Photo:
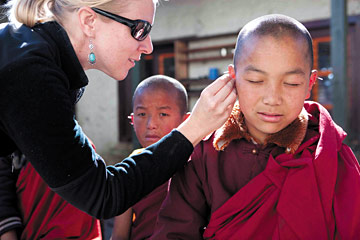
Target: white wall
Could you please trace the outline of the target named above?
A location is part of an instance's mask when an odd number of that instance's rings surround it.
[[[97,152],[101,154],[108,152],[110,148],[114,147],[118,141],[118,135],[119,131],[118,126],[118,82],[99,71],[94,70],[90,70],[86,72],[89,78],[89,83],[83,96],[76,106],[77,118],[86,135],[93,141],[96,146]]]
[[[173,39],[191,36],[207,36],[218,35],[224,33],[231,33],[238,32],[241,27],[246,23],[251,20],[262,15],[276,13],[288,15],[302,22],[330,18],[330,0],[172,0],[166,1],[162,0],[157,10],[154,26],[152,32],[152,37],[153,41],[168,39]],[[360,14],[360,0],[347,0],[348,4],[348,14],[353,15]]]

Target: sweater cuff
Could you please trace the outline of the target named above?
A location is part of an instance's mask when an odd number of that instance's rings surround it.
[[[11,217],[4,219],[1,221],[0,222],[0,236],[7,232],[11,230],[19,230],[17,229],[22,228],[22,222],[20,217]]]
[[[187,151],[191,152],[190,153],[194,150],[194,146],[193,145],[181,132],[176,129],[174,129],[170,132],[169,136],[174,136],[176,140],[174,141],[179,141],[183,144]]]

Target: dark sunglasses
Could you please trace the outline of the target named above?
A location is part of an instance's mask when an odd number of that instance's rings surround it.
[[[131,29],[131,33],[132,37],[139,41],[142,41],[147,37],[150,32],[152,27],[150,23],[148,21],[142,20],[131,20],[127,18],[119,16],[115,14],[96,8],[92,7],[94,8],[91,9],[97,13],[116,21],[127,26]]]

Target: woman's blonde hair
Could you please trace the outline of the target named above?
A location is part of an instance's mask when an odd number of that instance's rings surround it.
[[[71,12],[75,11],[80,8],[85,6],[92,7],[97,7],[109,11],[119,10],[126,6],[129,0],[63,0],[12,0],[6,5],[10,8],[8,13],[10,21],[14,22],[18,22],[26,25],[32,27],[39,22],[45,22],[54,20],[60,23],[64,17],[66,12]]]

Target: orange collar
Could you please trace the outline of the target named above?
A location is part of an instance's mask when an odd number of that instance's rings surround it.
[[[214,148],[218,151],[224,150],[228,146],[232,140],[237,139],[243,138],[250,142],[259,142],[253,137],[252,137],[248,131],[245,121],[243,113],[242,113],[238,104],[237,103],[234,107],[230,116],[223,126],[216,131],[213,143]],[[297,150],[304,138],[307,130],[308,122],[308,114],[304,107],[298,117],[290,124],[286,128],[276,133],[269,135],[266,139],[264,145],[271,143],[275,144],[286,149],[285,152],[289,154],[293,154]]]

